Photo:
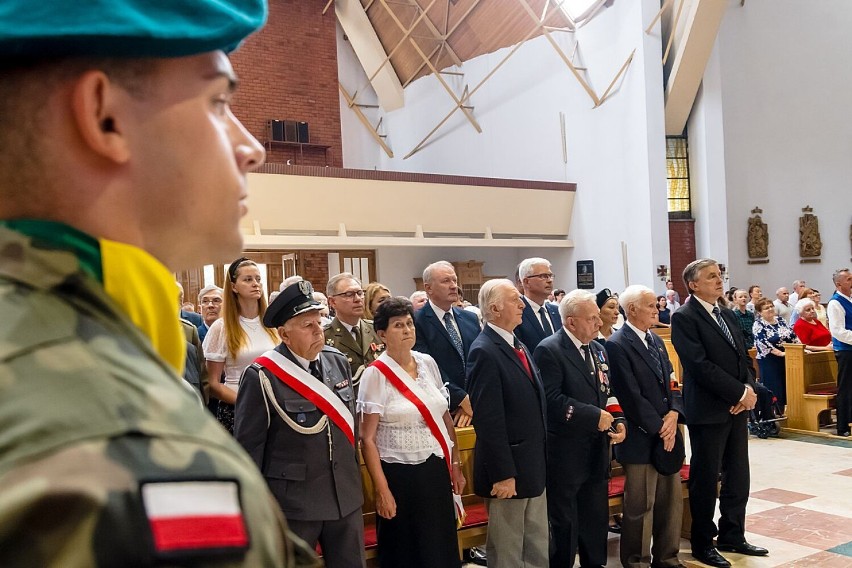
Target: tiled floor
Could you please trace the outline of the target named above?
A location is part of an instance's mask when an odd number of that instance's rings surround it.
[[[768,568],[772,567],[797,568],[852,568],[852,443],[849,439],[817,437],[782,432],[781,438],[750,439],[751,493],[747,511],[747,541],[770,549],[769,557],[749,557],[737,554],[723,553],[736,568]],[[610,535],[608,567],[618,567],[619,535]],[[691,558],[689,541],[681,541],[681,562],[690,567],[705,566]]]

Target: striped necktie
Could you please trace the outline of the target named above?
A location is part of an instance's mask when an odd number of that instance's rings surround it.
[[[735,346],[735,342],[729,329],[723,318],[722,318],[720,310],[718,306],[714,306],[712,311],[718,324],[721,328],[726,338],[731,344],[731,345]]]

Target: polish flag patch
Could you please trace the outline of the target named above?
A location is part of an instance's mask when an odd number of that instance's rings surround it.
[[[141,496],[153,539],[154,551],[161,556],[178,556],[232,552],[248,549],[249,538],[239,498],[239,484],[234,480],[210,480],[206,481],[169,481],[144,483],[141,487]]]

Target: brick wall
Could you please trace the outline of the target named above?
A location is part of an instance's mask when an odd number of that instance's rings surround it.
[[[295,148],[276,146],[268,150],[267,163],[286,163],[288,159],[294,164],[342,167],[342,147],[337,70],[336,21],[333,7],[323,17],[322,12],[325,2],[316,0],[269,0],[269,21],[261,31],[248,39],[231,57],[234,68],[240,78],[240,86],[232,106],[234,113],[260,142],[267,140],[266,121],[272,119],[305,121],[309,123],[311,143],[331,146],[327,153],[319,148]]]
[[[316,251],[299,251],[300,267],[300,275],[305,279],[311,282],[315,290],[325,293],[326,286],[329,279],[328,252]],[[335,269],[335,273],[339,272]]]
[[[670,255],[671,265],[671,279],[682,300],[686,299],[687,291],[682,279],[682,274],[685,267],[696,258],[695,230],[694,229],[695,221],[691,219],[676,220],[670,219],[669,224]]]

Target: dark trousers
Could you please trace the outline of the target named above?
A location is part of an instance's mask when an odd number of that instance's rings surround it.
[[[852,421],[852,351],[844,350],[840,350],[835,352],[836,359],[838,364],[838,374],[837,378],[838,386],[837,396],[836,400],[837,404],[837,434],[843,434],[850,431],[850,421]]]
[[[397,507],[396,516],[392,519],[385,519],[377,515],[378,560],[380,568],[457,568],[461,565],[458,548],[455,516],[450,478],[446,462],[433,454],[424,463],[413,465],[380,462]]]
[[[750,480],[748,453],[747,412],[740,412],[721,424],[688,425],[692,453],[689,484],[690,505],[692,516],[691,541],[693,550],[703,550],[713,545],[713,537],[718,535],[718,543],[735,544],[744,542],[745,512],[749,494]],[[717,532],[714,517],[718,480],[721,473],[721,489],[719,493],[720,518]]]
[[[364,541],[364,530],[362,510],[359,508],[341,519],[328,521],[304,521],[287,519],[288,525],[292,532],[313,548],[318,542],[322,550],[324,565],[328,568],[363,568],[365,564]]]
[[[559,478],[558,472],[551,475],[549,471],[547,486],[547,494],[548,516],[551,524],[552,540],[550,563],[551,568],[572,568],[578,549],[581,567],[607,565],[608,499],[608,480],[604,478],[588,479],[581,483],[571,483]]]

